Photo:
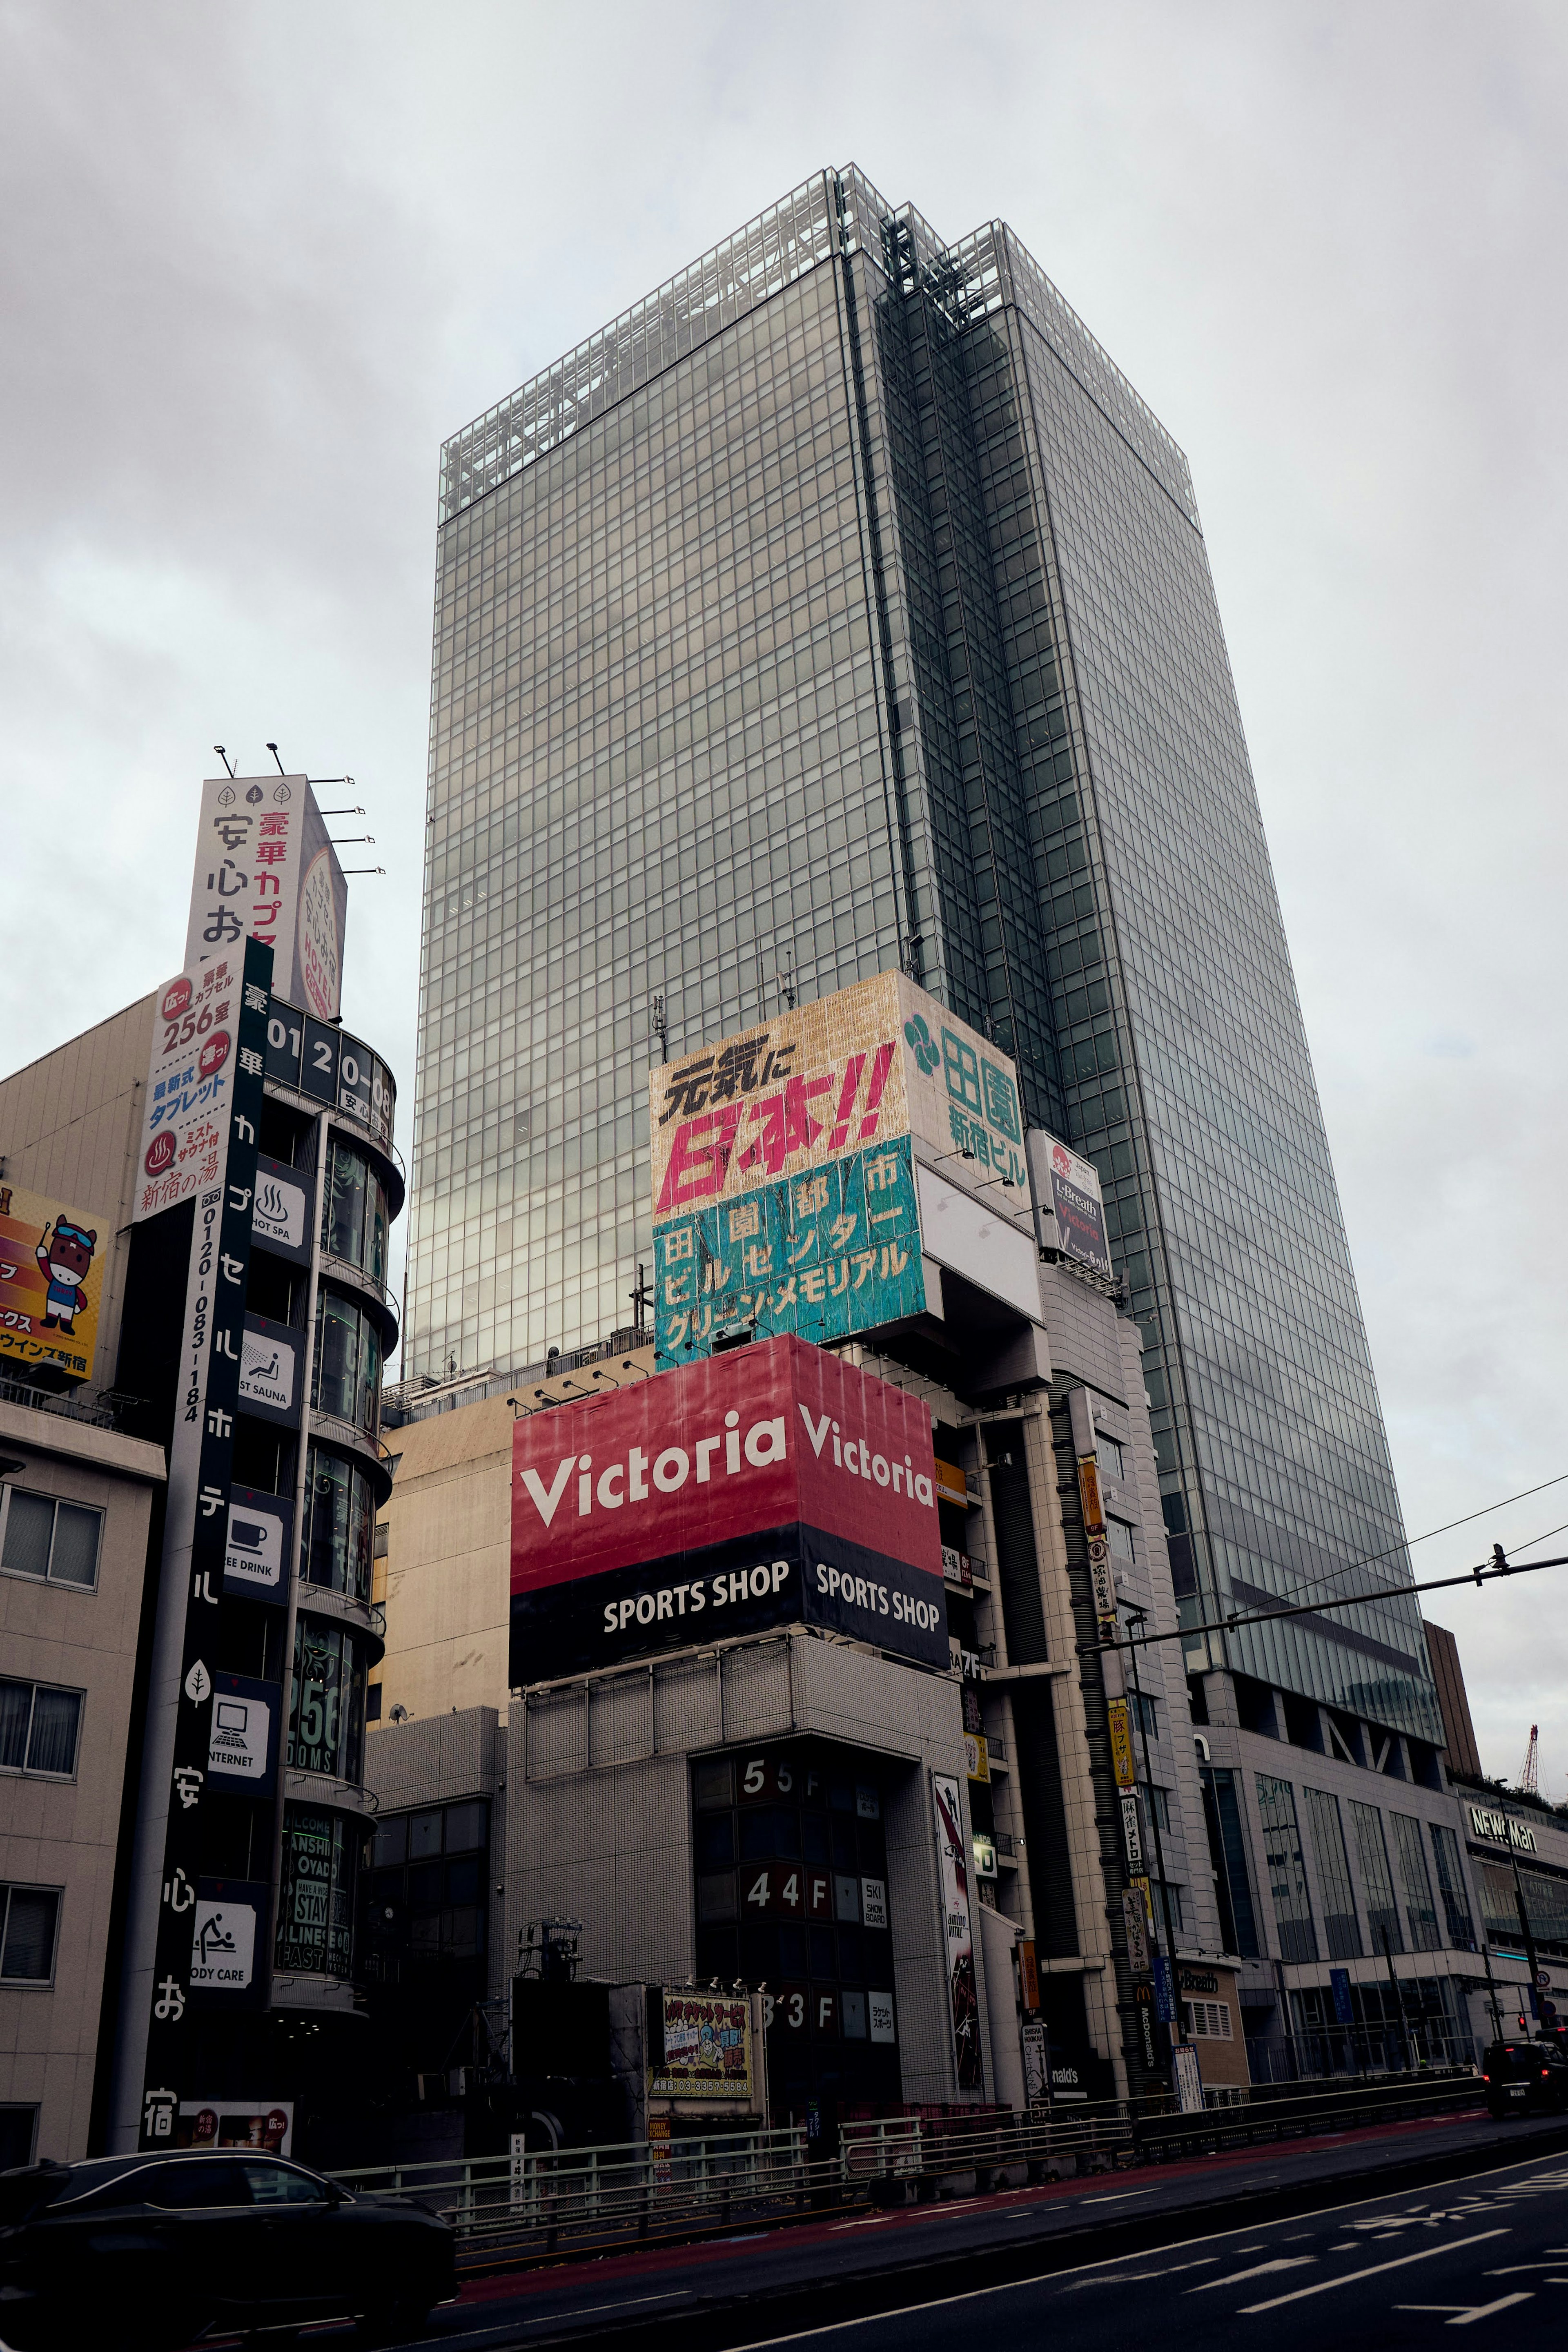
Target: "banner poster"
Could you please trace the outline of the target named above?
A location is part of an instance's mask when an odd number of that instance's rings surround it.
[[[13,1373],[44,1366],[78,1382],[91,1379],[105,1260],[112,1236],[111,1219],[76,1202],[0,1182],[0,1359]]]
[[[1123,1891],[1122,1905],[1130,1969],[1134,1976],[1150,1975],[1150,1948],[1147,1919],[1144,1897],[1134,1886]]]
[[[347,908],[346,881],[308,778],[300,775],[252,778],[225,777],[204,782],[187,932],[185,968],[189,973],[234,952],[246,936],[267,944],[273,951],[277,993],[322,1023],[333,1022],[340,1013],[342,950]]]
[[[884,1650],[946,1668],[949,1653],[929,1410],[918,1397],[787,1335],[517,1419],[513,1448],[510,1679],[516,1688],[651,1654],[787,1624],[823,1625]]]
[[[1184,2113],[1204,2112],[1205,2101],[1198,2052],[1190,2042],[1174,2044],[1172,2051],[1173,2083],[1177,2095],[1178,2111]]]
[[[207,1043],[223,1029],[222,1092],[210,1099],[204,1116],[213,1133],[202,1146],[194,1202],[161,1575],[159,1649],[165,1647],[165,1611],[183,1621],[175,1685],[153,1700],[172,1709],[173,1729],[145,2060],[141,2135],[144,2146],[169,2145],[187,2066],[192,1998],[221,2002],[241,1971],[225,1976],[201,1963],[202,1989],[193,1988],[194,1916],[200,1899],[204,1797],[214,1762],[214,1739],[233,1761],[240,1753],[222,1740],[213,1702],[219,1685],[214,1646],[228,1546],[234,1419],[237,1405],[272,955],[269,948],[247,940],[242,966],[211,966],[187,1001],[225,1002],[225,1019],[208,1024]],[[154,1036],[152,1071],[164,1059],[162,1029]]]
[[[1098,1171],[1053,1136],[1035,1129],[1028,1137],[1029,1161],[1046,1244],[1110,1280],[1113,1278],[1106,1232],[1101,1181]]]
[[[885,972],[697,1050],[650,1073],[653,1213],[655,1223],[687,1208],[737,1201],[783,1176],[792,1179],[898,1137],[911,1137],[966,1190],[1004,1187],[1026,1202],[1028,1183],[1016,1065],[900,972]]]
[[[932,1785],[944,1915],[947,1975],[957,2084],[961,2090],[982,2087],[977,1989],[968,1885],[969,1862],[963,1833],[958,1785],[955,1777],[933,1773]]]
[[[752,2087],[750,2002],[747,1997],[667,1990],[663,1994],[664,2058],[661,2065],[650,2071],[649,2091],[653,2095],[750,2099]]]
[[[1124,1697],[1109,1701],[1107,1710],[1113,1771],[1118,1790],[1124,1793],[1132,1791],[1136,1786],[1130,1724],[1129,1705]]]

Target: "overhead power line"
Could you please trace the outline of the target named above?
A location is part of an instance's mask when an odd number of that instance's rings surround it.
[[[1458,1575],[1387,1588],[1368,1594],[1326,1599],[1246,1615],[1239,1614],[1105,1643],[1080,1644],[1083,1651],[1103,1648],[1132,1650],[1205,1633],[1239,1632],[1257,1625],[1299,1616],[1322,1614],[1325,1611],[1437,1590],[1471,1584],[1478,1586],[1495,1579],[1568,1564],[1568,1555],[1534,1562],[1511,1562],[1499,1546],[1494,1546],[1490,1559]]]

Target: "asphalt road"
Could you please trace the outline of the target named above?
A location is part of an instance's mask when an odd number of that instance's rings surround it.
[[[1376,2130],[1312,2144],[977,2199],[748,2231],[713,2243],[657,2250],[470,2284],[461,2303],[435,2314],[419,2342],[424,2352],[479,2352],[612,2340],[643,2352],[737,2352],[760,2345],[810,2343],[813,2352],[973,2347],[977,2330],[1051,2331],[1053,2346],[1103,2352],[1109,2317],[1118,2339],[1211,2340],[1225,2327],[1248,2343],[1266,2325],[1268,2352],[1291,2345],[1430,2344],[1437,2326],[1568,2326],[1568,2130],[1560,2121],[1500,2126],[1470,2117],[1446,2126]]]

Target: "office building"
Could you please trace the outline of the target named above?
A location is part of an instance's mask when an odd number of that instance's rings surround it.
[[[1402,1525],[1352,1268],[1193,488],[1184,455],[1009,228],[995,222],[954,244],[851,169],[817,175],[455,436],[443,451],[409,1313],[409,1370],[442,1381],[541,1360],[624,1326],[652,1251],[642,1072],[876,973],[902,971],[1018,1062],[1027,1124],[1061,1136],[1100,1171],[1114,1255],[1142,1333],[1162,1510],[1185,1623],[1403,1580]],[[1416,1601],[1401,1597],[1188,1643],[1194,1672],[1241,1675],[1431,1747],[1443,1736]]]

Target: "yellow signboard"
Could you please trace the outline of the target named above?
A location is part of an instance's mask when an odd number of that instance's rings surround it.
[[[1092,1537],[1103,1534],[1104,1526],[1103,1506],[1096,1461],[1091,1456],[1081,1459],[1078,1464],[1078,1476],[1085,1532]]]
[[[988,1742],[984,1735],[965,1733],[964,1738],[967,1778],[973,1781],[988,1784],[990,1780]]]
[[[75,1381],[88,1381],[92,1372],[104,1264],[114,1234],[110,1220],[106,1214],[13,1185],[0,1184],[0,1357],[15,1373],[28,1368],[66,1373]]]
[[[1128,1703],[1124,1698],[1109,1701],[1107,1710],[1114,1775],[1119,1790],[1130,1790],[1135,1786],[1135,1778]]]

